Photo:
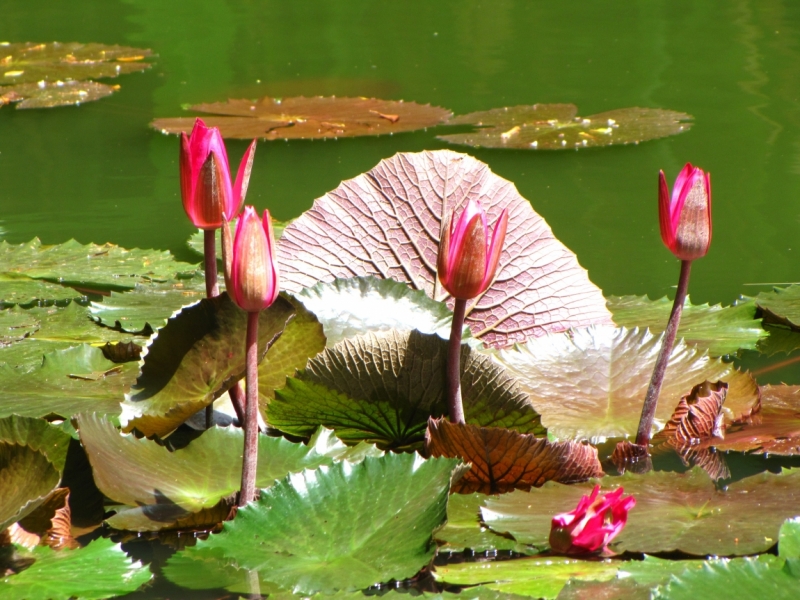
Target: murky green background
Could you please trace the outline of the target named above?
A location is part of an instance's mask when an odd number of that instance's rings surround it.
[[[19,243],[38,235],[48,244],[70,239],[170,249],[183,259],[193,259],[184,246],[192,230],[182,211],[178,194],[177,141],[146,127],[154,117],[181,116],[183,104],[267,95],[364,95],[442,105],[457,113],[528,102],[574,102],[584,115],[627,106],[663,107],[691,113],[697,122],[689,133],[636,146],[577,151],[543,152],[459,149],[471,153],[513,182],[572,250],[606,294],[664,295],[677,281],[678,263],[660,243],[657,224],[656,175],[663,168],[671,181],[687,160],[712,172],[715,233],[709,255],[695,265],[690,291],[695,301],[727,302],[765,288],[752,284],[800,281],[800,52],[798,46],[800,3],[787,0],[492,1],[442,0],[365,1],[161,0],[0,0],[0,40],[105,42],[150,47],[159,55],[150,71],[116,79],[123,89],[112,97],[85,106],[42,110],[0,109],[0,224],[9,242]],[[325,141],[264,142],[259,145],[248,200],[284,220],[310,207],[313,199],[397,152],[448,147],[428,131],[391,137]],[[232,158],[237,164],[246,142],[230,142]]]

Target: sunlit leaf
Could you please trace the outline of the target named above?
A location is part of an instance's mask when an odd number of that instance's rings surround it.
[[[760,339],[766,337],[767,333],[761,326],[759,320],[755,319],[756,305],[751,301],[742,302],[732,306],[724,307],[720,305],[692,305],[687,296],[683,309],[677,337],[682,338],[689,344],[702,349],[707,349],[712,356],[721,356],[734,353],[740,349],[755,349]],[[661,333],[665,329],[673,304],[672,300],[664,297],[654,301],[645,296],[613,296],[608,298],[607,305],[616,324],[629,328],[638,327],[642,329],[647,328],[654,334]]]
[[[774,288],[769,292],[761,292],[754,299],[755,303],[762,312],[765,323],[775,324],[787,326],[795,330],[800,330],[800,285],[792,285],[785,288]]]
[[[678,551],[696,555],[743,555],[764,552],[777,542],[779,530],[785,519],[795,515],[800,497],[800,469],[788,470],[780,474],[762,473],[730,484],[725,491],[718,491],[704,472],[696,468],[684,474],[652,471],[644,475],[626,474],[620,477],[606,477],[598,482],[607,492],[620,486],[636,499],[636,506],[630,511],[627,524],[611,544],[612,550],[654,553]],[[510,534],[519,542],[539,547],[547,547],[552,517],[577,505],[581,496],[590,494],[593,483],[566,485],[550,482],[528,492],[519,491],[486,500],[482,513],[484,522],[496,532]]]
[[[0,105],[16,103],[16,108],[21,109],[49,108],[60,106],[77,105],[98,100],[112,94],[119,89],[119,85],[109,85],[92,81],[65,81],[49,82],[41,81],[37,83],[27,83],[15,85],[0,85]],[[0,64],[0,69],[4,68]]]
[[[6,275],[21,276],[95,290],[122,290],[134,288],[136,283],[153,280],[165,282],[177,273],[196,271],[196,266],[176,261],[169,252],[163,251],[134,249],[130,250],[111,244],[98,245],[92,244],[83,245],[73,240],[61,244],[49,246],[41,244],[37,237],[29,242],[14,246],[0,240],[0,272]]]
[[[16,531],[12,534],[12,542],[26,545],[16,539],[14,533],[23,534],[36,541],[33,545],[46,545],[56,550],[79,547],[77,541],[72,537],[71,526],[71,514],[68,502],[70,493],[69,488],[62,487],[53,490],[37,508],[15,524]]]
[[[276,390],[276,397],[268,406],[268,423],[291,435],[308,436],[320,425],[334,429],[339,437],[348,442],[368,441],[389,448],[421,447],[429,418],[444,416],[448,410],[444,395],[444,380],[447,342],[435,335],[390,331],[347,339],[309,360],[306,369],[287,379],[286,387]],[[542,433],[538,415],[513,380],[486,357],[463,346],[461,361],[463,399],[467,422],[477,425],[514,428],[523,433]]]
[[[589,280],[573,254],[554,238],[549,227],[509,182],[493,174],[486,165],[466,155],[447,151],[397,154],[366,173],[346,182],[316,201],[312,207],[287,227],[277,247],[283,286],[294,294],[321,281],[370,275],[404,282],[438,300],[447,298],[436,278],[436,261],[442,212],[462,209],[469,199],[479,200],[488,214],[488,222],[493,225],[504,208],[509,210],[508,230],[495,281],[467,312],[466,323],[478,339],[491,346],[504,346],[543,334],[596,323],[610,324],[610,317],[600,292]]]
[[[16,307],[0,310],[0,347],[6,346],[14,342],[18,342],[34,333],[39,327],[39,321],[29,312]]]
[[[664,109],[634,107],[614,110],[586,117],[577,116],[577,107],[571,104],[535,104],[492,109],[455,117],[449,121],[449,125],[473,125],[481,127],[474,132],[442,135],[437,138],[451,143],[477,147],[496,148],[560,150],[634,143],[673,135],[690,130],[692,117],[688,114]]]
[[[100,326],[92,321],[90,308],[73,302],[64,307],[55,306],[27,308],[25,312],[38,320],[39,324],[37,331],[32,334],[30,340],[44,340],[52,342],[64,342],[72,344],[88,343],[97,345],[107,343],[136,340],[143,343],[146,338],[136,337],[132,334]]]
[[[121,420],[126,431],[136,428],[147,436],[168,434],[193,414],[202,409],[227,390],[245,374],[245,341],[247,326],[247,313],[240,308],[224,293],[212,299],[204,298],[173,316],[166,325],[150,338],[141,363],[141,374],[123,403]],[[262,358],[276,337],[280,334],[295,311],[293,305],[280,296],[269,308],[260,312],[258,332],[258,355]]]
[[[510,429],[495,427],[478,427],[473,425],[452,423],[445,419],[430,419],[426,436],[426,454],[435,457],[460,458],[472,466],[453,486],[453,491],[459,493],[479,492],[486,494],[504,493],[516,489],[528,489],[541,486],[547,481],[558,481],[564,483],[583,481],[603,475],[596,448],[589,445],[570,441],[550,442],[545,438],[537,438],[531,434],[522,434]]]
[[[209,127],[217,127],[225,138],[247,139],[260,138],[269,140],[282,139],[318,139],[378,135],[412,131],[434,126],[443,123],[451,116],[450,111],[438,107],[410,102],[382,100],[373,98],[321,97],[311,97],[275,98],[265,97],[258,100],[230,99],[226,102],[193,105],[190,110],[203,113],[203,119]],[[165,133],[191,132],[195,117],[155,119],[150,126]]]
[[[4,273],[0,275],[0,307],[4,308],[16,305],[28,306],[35,305],[50,305],[57,302],[63,304],[73,300],[80,300],[85,299],[85,295],[71,288],[54,283],[33,279],[23,276],[15,276]]]
[[[503,550],[511,550],[519,552],[527,552],[527,547],[513,540],[494,533],[480,522],[480,507],[488,496],[484,494],[475,493],[471,494],[451,494],[448,499],[447,510],[447,522],[445,526],[435,532],[434,536],[439,545],[439,552],[445,551],[458,552],[468,549],[477,552]]]
[[[329,348],[344,339],[372,331],[401,330],[417,330],[423,333],[436,333],[445,338],[449,338],[452,318],[452,313],[443,303],[434,301],[421,291],[412,289],[404,283],[369,276],[346,279],[337,279],[330,283],[320,283],[295,295],[322,321]]]
[[[0,580],[0,595],[5,600],[29,600],[33,598],[56,600],[68,600],[72,598],[99,600],[132,592],[150,580],[152,576],[148,568],[137,561],[131,561],[121,547],[110,540],[101,538],[80,549],[55,551],[48,547],[37,547],[31,555],[36,559],[32,566],[15,575],[10,575]]]
[[[763,327],[768,334],[767,337],[760,339],[757,346],[758,352],[769,357],[779,353],[784,353],[789,354],[800,349],[800,330],[794,329],[779,325],[771,325],[767,324]]]
[[[261,493],[261,499],[239,510],[234,520],[225,524],[223,532],[198,543],[196,549],[218,549],[243,568],[256,569],[272,582],[304,594],[318,592],[353,591],[393,579],[400,580],[413,575],[432,558],[434,551],[431,536],[434,529],[444,522],[450,475],[457,461],[444,459],[423,459],[413,454],[389,454],[381,458],[369,458],[357,465],[338,463],[329,468],[297,474]],[[286,551],[287,538],[292,540],[291,552]]]
[[[152,55],[152,51],[147,49],[92,43],[35,43],[31,42],[15,43],[2,42],[0,48],[0,84],[38,83],[40,81],[54,82],[59,81],[114,77],[122,74],[146,70],[152,65],[140,61]]]
[[[581,438],[596,439],[635,435],[661,340],[645,330],[605,327],[592,327],[563,334],[551,335],[529,341],[526,345],[498,351],[495,358],[516,377],[524,391],[528,393],[535,409],[542,415],[542,422],[550,434],[560,438]],[[703,352],[679,342],[671,354],[657,408],[656,421],[659,429],[668,420],[680,398],[699,382],[722,380],[730,385],[723,411],[728,422],[751,411],[757,402],[758,392],[756,383],[748,373],[743,373],[718,359],[711,359]]]

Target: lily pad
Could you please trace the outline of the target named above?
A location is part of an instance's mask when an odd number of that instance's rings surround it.
[[[0,347],[6,346],[14,342],[20,341],[34,333],[39,327],[39,321],[28,312],[17,307],[8,309],[0,310]]]
[[[382,100],[373,98],[323,97],[306,97],[277,98],[265,97],[257,100],[230,99],[226,102],[193,105],[190,110],[210,115],[202,117],[209,127],[217,127],[224,138],[244,139],[261,138],[269,140],[282,139],[317,139],[380,135],[419,130],[438,125],[446,121],[452,114],[447,109],[410,102]],[[196,117],[155,119],[150,126],[165,133],[190,133]]]
[[[0,85],[0,105],[16,103],[16,108],[21,109],[50,108],[59,106],[78,105],[88,102],[95,101],[110,95],[119,89],[120,85],[109,85],[91,81],[61,81],[51,82],[41,81],[37,83],[27,83],[15,85]]]
[[[775,324],[787,326],[795,330],[800,330],[800,285],[792,285],[785,288],[775,288],[769,292],[761,292],[754,299],[755,303],[762,312],[765,323]]]
[[[453,494],[449,495],[447,506],[447,522],[445,526],[435,532],[434,536],[439,546],[439,553],[444,551],[457,552],[469,549],[476,552],[507,550],[523,553],[528,551],[528,547],[513,540],[495,533],[480,522],[480,507],[489,496],[480,493],[464,494]]]
[[[15,245],[0,240],[0,272],[6,275],[21,276],[92,290],[120,290],[133,289],[136,283],[153,280],[164,281],[171,279],[177,273],[196,271],[196,266],[176,261],[169,252],[163,251],[134,249],[130,250],[111,244],[98,245],[94,244],[81,245],[73,239],[63,244],[45,246],[35,237],[31,242]]]
[[[100,349],[84,344],[61,350],[55,350],[44,355],[40,366],[32,370],[18,369],[6,364],[0,364],[0,417],[12,414],[17,414],[40,417],[52,414],[67,418],[76,413],[89,410],[110,414],[118,414],[120,400],[135,378],[137,369],[135,364],[116,364],[106,359]],[[13,346],[24,345],[27,340]]]
[[[420,290],[414,290],[404,283],[373,277],[359,277],[350,279],[337,279],[330,283],[319,283],[296,294],[306,307],[314,313],[323,325],[329,348],[344,339],[372,331],[401,330],[417,330],[423,333],[437,333],[440,337],[449,338],[452,319],[452,314],[445,304],[433,300]]]
[[[390,454],[380,458],[367,458],[361,464],[338,463],[329,468],[293,475],[261,494],[261,499],[239,510],[234,520],[224,524],[223,532],[197,544],[196,549],[219,549],[241,567],[265,573],[270,581],[303,594],[319,592],[353,591],[393,579],[400,580],[413,575],[433,557],[435,547],[432,543],[432,532],[444,522],[450,478],[457,461],[445,459],[425,459],[413,454]],[[291,554],[285,551],[287,538],[292,540]]]
[[[123,74],[145,70],[152,65],[140,61],[152,55],[152,51],[147,49],[92,43],[35,43],[31,42],[17,43],[2,42],[0,46],[0,84],[13,84],[63,81],[114,77]]]
[[[747,301],[726,307],[719,305],[693,305],[687,296],[683,309],[677,337],[683,338],[686,343],[709,351],[711,356],[722,356],[735,353],[740,349],[755,349],[760,339],[767,336],[767,332],[761,327],[760,322],[755,316],[757,308],[754,302]],[[673,302],[665,297],[654,301],[645,296],[613,296],[608,298],[607,305],[617,325],[629,328],[638,327],[642,329],[649,328],[651,333],[658,334],[663,332],[672,309]]]
[[[0,308],[4,308],[19,305],[26,307],[35,305],[44,306],[51,305],[55,303],[64,304],[73,300],[85,300],[84,294],[66,286],[54,283],[33,279],[23,276],[14,276],[4,273],[0,277]]]
[[[757,346],[758,353],[768,356],[772,356],[781,353],[789,354],[800,349],[800,330],[793,329],[778,325],[770,325],[768,324],[763,327],[768,334],[768,336],[760,340]]]
[[[560,438],[583,438],[595,441],[610,437],[622,437],[635,434],[661,340],[645,330],[605,327],[592,327],[575,330],[567,334],[552,335],[532,340],[525,345],[498,351],[494,357],[519,381],[520,385],[529,395],[534,408],[542,415],[542,422],[550,434]],[[723,410],[727,423],[750,413],[757,404],[758,388],[753,378],[718,359],[709,358],[705,353],[678,341],[670,357],[656,413],[658,429],[665,424],[681,397],[699,382],[722,380],[729,384],[728,393]]]
[[[247,313],[240,308],[224,293],[212,299],[204,298],[173,316],[165,326],[152,336],[143,354],[140,376],[122,404],[121,421],[126,432],[136,428],[147,436],[168,434],[193,414],[202,409],[226,391],[245,374],[245,340],[247,325]],[[263,356],[296,311],[289,301],[280,297],[270,307],[260,312],[258,334],[258,354]]]
[[[547,481],[558,481],[562,483],[571,483],[604,476],[595,447],[570,441],[555,442],[503,428],[451,423],[445,419],[430,419],[426,436],[426,454],[436,457],[459,458],[472,466],[453,486],[453,491],[457,493],[480,492],[486,494],[504,493],[516,489],[528,490],[532,487],[539,487]]]
[[[652,471],[644,475],[626,474],[620,477],[605,477],[599,483],[607,491],[621,486],[638,501],[629,514],[627,525],[610,546],[614,550],[652,553],[678,551],[696,555],[747,555],[766,551],[777,542],[780,528],[785,519],[795,515],[800,497],[800,469],[787,470],[779,474],[764,473],[743,479],[728,486],[726,491],[718,491],[703,471],[697,468],[682,474]],[[550,482],[529,492],[516,491],[500,497],[487,499],[482,514],[484,522],[495,532],[510,534],[519,542],[542,548],[547,546],[552,516],[576,505],[582,495],[588,495],[594,484],[574,484],[569,486]]]
[[[153,441],[122,434],[107,420],[92,413],[79,416],[80,435],[90,462],[98,488],[109,498],[125,505],[138,507],[150,523],[146,530],[163,529],[205,508],[212,508],[225,497],[236,492],[240,488],[243,439],[243,430],[236,428],[210,428],[184,448],[172,451]],[[264,489],[290,473],[332,464],[334,460],[346,455],[347,447],[328,430],[320,430],[307,445],[290,442],[282,438],[259,436],[257,485]],[[113,516],[108,524],[117,527]]]
[[[136,337],[132,334],[100,326],[92,320],[90,308],[73,302],[64,307],[53,306],[25,309],[25,312],[39,321],[39,326],[36,332],[31,336],[31,340],[37,340],[53,342],[65,342],[73,345],[83,343],[98,345],[108,343],[114,343],[124,341],[137,340],[143,343],[144,337]]]
[[[309,360],[306,369],[287,379],[286,387],[277,390],[267,412],[268,423],[286,433],[307,438],[320,425],[334,429],[338,437],[349,443],[366,441],[384,448],[414,448],[422,445],[429,417],[444,416],[448,411],[444,395],[444,379],[447,342],[435,335],[390,331],[346,339]],[[538,415],[513,380],[486,357],[463,346],[461,360],[463,400],[467,421],[475,425],[509,427],[524,433],[543,433]]]
[[[108,598],[133,592],[151,579],[152,575],[147,567],[136,561],[131,561],[121,547],[110,540],[101,538],[80,549],[56,551],[48,547],[37,547],[31,555],[35,560],[32,566],[17,574],[8,576],[0,581],[0,596],[9,600],[28,600],[32,598],[47,598],[51,600],[66,600],[76,597],[87,600]]]
[[[487,213],[489,223],[495,223],[503,209],[509,209],[508,230],[494,283],[468,307],[466,321],[474,336],[487,345],[500,347],[545,334],[591,324],[610,324],[610,317],[600,292],[589,280],[572,252],[555,239],[549,227],[509,182],[493,174],[486,165],[467,155],[444,151],[399,154],[378,164],[370,171],[346,182],[313,203],[312,207],[287,227],[277,247],[283,286],[294,294],[317,283],[358,276],[372,276],[395,279],[424,292],[437,301],[448,297],[438,282],[435,269],[442,213],[462,209],[470,199],[479,199]]]
[[[587,117],[577,116],[577,106],[570,104],[536,104],[499,108],[458,116],[448,121],[449,125],[475,125],[482,128],[473,132],[437,136],[441,140],[456,144],[490,148],[561,150],[635,143],[679,134],[692,128],[691,115],[666,109],[632,107],[609,111]]]

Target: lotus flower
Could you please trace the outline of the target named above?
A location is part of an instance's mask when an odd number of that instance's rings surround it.
[[[269,211],[265,210],[261,220],[252,206],[247,206],[238,221],[234,238],[230,246],[223,241],[226,286],[230,295],[243,310],[253,313],[265,309],[275,301],[279,291],[277,266],[275,254],[275,243]],[[223,236],[230,237],[224,230]]]
[[[673,254],[681,260],[693,260],[705,256],[709,248],[711,237],[711,197],[710,176],[701,169],[687,163],[676,179],[670,200],[666,179],[662,170],[659,174],[659,211],[661,235],[664,243]]]
[[[495,226],[491,241],[487,224],[487,215],[477,200],[470,199],[457,221],[453,223],[454,214],[448,214],[442,223],[438,255],[437,270],[439,279],[444,288],[455,298],[464,300],[474,298],[486,290],[494,279],[507,228],[508,218],[507,208],[503,210]]]
[[[613,492],[598,499],[600,486],[596,484],[590,497],[583,495],[575,510],[557,515],[552,520],[549,540],[553,553],[570,555],[595,553],[599,551],[608,551],[607,545],[626,525],[628,511],[636,505],[636,499],[631,496],[622,498],[623,488],[619,488]]]
[[[194,225],[202,230],[213,230],[221,227],[223,215],[230,221],[237,215],[246,195],[256,144],[255,140],[250,144],[243,157],[237,173],[235,182],[232,186],[227,154],[220,132],[216,127],[208,128],[202,120],[197,118],[190,136],[181,133],[180,166],[181,192],[184,209]]]

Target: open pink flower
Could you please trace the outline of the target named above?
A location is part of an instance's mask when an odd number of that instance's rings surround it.
[[[265,210],[261,220],[252,206],[246,206],[238,221],[231,249],[223,242],[226,287],[237,305],[247,312],[258,312],[270,306],[279,294],[279,281],[275,251],[275,241],[269,211]],[[229,253],[232,249],[232,254],[229,259]]]
[[[470,199],[457,221],[453,223],[454,214],[448,214],[442,222],[437,265],[438,276],[442,286],[456,299],[470,299],[476,297],[487,289],[494,279],[505,237],[508,220],[507,209],[503,210],[495,226],[490,244],[486,213],[477,200]]]
[[[589,497],[583,495],[575,510],[557,515],[552,520],[549,541],[553,553],[572,555],[594,553],[600,551],[607,551],[607,545],[625,526],[629,510],[635,506],[636,500],[631,495],[622,499],[623,487],[598,499],[600,486],[596,485]]]
[[[256,144],[255,140],[250,144],[241,161],[234,184],[232,186],[227,153],[219,130],[214,127],[208,128],[202,120],[197,118],[190,136],[181,133],[180,162],[181,193],[184,209],[194,225],[200,229],[211,230],[221,227],[223,214],[228,220],[232,220],[238,213],[246,195]]]
[[[676,179],[670,199],[667,183],[663,170],[659,174],[659,212],[661,236],[664,243],[675,256],[682,260],[694,260],[706,255],[711,241],[711,196],[710,175],[699,168],[687,163]]]

